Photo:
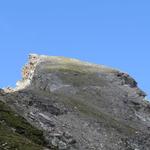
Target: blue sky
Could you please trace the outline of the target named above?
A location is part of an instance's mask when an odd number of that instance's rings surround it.
[[[0,66],[1,70],[0,77],[0,87],[10,86],[14,86],[16,81],[21,78],[21,67],[26,63],[28,54],[33,53],[64,56],[77,58],[99,64],[104,64],[121,70],[127,72],[136,79],[140,87],[150,95],[150,68],[150,43],[150,0],[80,0],[21,0],[14,0],[12,1],[4,0],[0,2]]]

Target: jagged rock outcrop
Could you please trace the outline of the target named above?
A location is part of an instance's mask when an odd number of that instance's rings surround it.
[[[150,103],[143,98],[147,95],[137,86],[136,81],[126,73],[123,73],[117,70],[103,66],[80,61],[75,59],[71,59],[62,57],[51,57],[38,55],[34,54],[29,56],[29,62],[23,69],[23,79],[17,83],[17,87],[14,89],[8,88],[0,91],[0,98],[14,110],[23,117],[33,126],[43,131],[44,136],[47,149],[70,150],[149,150],[150,144]]]

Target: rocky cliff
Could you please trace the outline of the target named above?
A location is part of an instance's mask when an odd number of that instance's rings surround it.
[[[0,129],[7,127],[13,136],[16,135],[27,140],[31,142],[30,149],[79,150],[149,150],[150,146],[150,103],[144,99],[146,95],[138,86],[136,81],[126,73],[124,73],[114,69],[99,65],[92,64],[87,62],[82,62],[78,60],[61,57],[51,57],[33,54],[29,56],[29,61],[23,69],[22,74],[23,77],[21,81],[18,81],[15,89],[7,88],[0,91],[0,100],[2,101],[2,105],[0,105]],[[17,115],[27,126],[21,125],[22,132],[18,131],[19,126],[9,123],[3,114],[4,106],[12,109],[11,113],[15,116]],[[22,142],[12,141],[11,137],[7,140],[2,140],[6,135],[0,131],[0,143],[2,148],[12,149],[12,142],[16,143],[16,149],[21,150],[28,150],[29,148],[18,146]],[[32,127],[32,130],[27,129]],[[11,115],[9,118],[13,118]]]

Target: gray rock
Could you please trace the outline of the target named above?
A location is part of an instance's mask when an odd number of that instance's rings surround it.
[[[51,142],[52,146],[53,146],[57,148],[59,144],[59,142],[60,142],[58,138],[54,137]]]
[[[66,143],[65,143],[62,141],[60,141],[58,147],[60,150],[67,150],[67,147]]]
[[[19,114],[23,116],[33,125],[44,131],[45,138],[50,147],[53,147],[58,149],[79,150],[89,150],[93,149],[98,150],[127,150],[132,149],[145,150],[149,150],[150,136],[150,103],[143,99],[146,95],[138,86],[136,81],[130,76],[117,70],[103,66],[80,61],[78,60],[60,57],[53,57],[33,55],[33,58],[31,55],[27,69],[28,74],[24,74],[23,79],[23,84],[19,84],[17,88],[13,92],[9,92],[1,95],[7,104],[16,110]]]

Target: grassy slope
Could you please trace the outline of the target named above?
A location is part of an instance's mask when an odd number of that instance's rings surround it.
[[[0,149],[3,150],[41,150],[44,144],[44,140],[42,131],[39,130],[30,125],[25,119],[17,115],[17,114],[10,110],[10,108],[0,101]]]

